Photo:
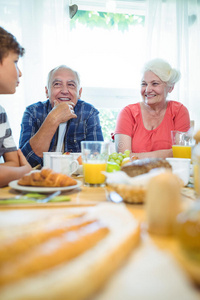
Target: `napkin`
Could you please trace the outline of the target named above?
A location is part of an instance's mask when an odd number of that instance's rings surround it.
[[[199,299],[198,293],[196,291],[180,266],[169,252],[159,249],[146,235],[142,243],[132,254],[127,261],[118,272],[117,271],[101,292],[100,294],[93,298],[93,300],[108,300],[112,299],[119,300],[125,299],[126,300],[173,300],[177,299],[186,300],[195,300]]]
[[[56,152],[62,152],[63,145],[64,139],[65,134],[67,126],[67,122],[63,123],[62,122],[59,126],[58,139],[58,140],[56,148]]]
[[[7,199],[1,200],[0,199],[0,204],[4,204],[2,205],[9,204],[15,204],[38,203],[37,200],[41,200],[47,197],[45,196],[47,195],[36,193],[30,193],[23,195],[19,198],[16,199],[15,197]],[[49,202],[56,202],[69,201],[72,199],[68,196],[64,195],[60,195],[51,199]]]
[[[133,177],[128,176],[125,172],[121,171],[111,172],[113,173],[105,172],[101,172],[107,177],[106,182],[106,183],[111,185],[114,184],[127,184],[133,186],[140,186],[144,187],[147,186],[148,183],[151,178],[167,171],[163,168],[156,168],[158,169],[153,169],[147,173]]]

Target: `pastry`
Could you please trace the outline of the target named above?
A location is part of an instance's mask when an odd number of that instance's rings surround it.
[[[200,129],[199,132],[198,130],[194,136],[194,140],[195,139],[197,145],[200,141]]]
[[[48,168],[43,168],[43,169],[39,171],[35,171],[25,175],[20,179],[19,178],[18,183],[20,185],[27,186],[31,186],[50,187],[59,187],[72,186],[77,184],[77,181],[70,177],[64,174],[58,173],[56,173],[52,170]]]
[[[24,233],[17,236],[13,234],[13,238],[9,237],[6,239],[4,239],[4,243],[0,242],[0,267],[4,263],[10,261],[12,258],[12,261],[16,259],[19,255],[22,255],[32,247],[38,246],[40,244],[47,241],[48,239],[60,236],[65,233],[70,231],[75,230],[92,223],[95,220],[85,220],[84,215],[74,216],[71,218],[66,218],[61,217],[53,219],[46,219],[43,223],[39,224],[34,223],[27,226],[23,229]]]
[[[198,285],[200,285],[200,202],[197,200],[188,208],[180,213],[177,218],[176,235],[179,242],[178,245],[177,257],[181,264],[186,270],[193,281]]]
[[[71,228],[71,230],[63,232],[63,233],[51,238],[37,244],[29,249],[22,254],[24,255],[19,255],[16,260],[11,260],[5,264],[1,265],[0,276],[0,286],[7,284],[25,277],[42,271],[47,270],[55,266],[63,263],[69,261],[87,250],[92,247],[107,235],[109,231],[107,227],[102,224],[97,220],[92,221],[94,222],[89,222],[79,227],[75,228]]]
[[[200,203],[197,201],[188,209],[179,214],[177,218],[177,231],[176,231],[178,239],[179,239],[181,247],[190,258],[195,260],[196,259],[200,264]]]
[[[6,248],[9,243],[13,245],[14,249],[9,248],[10,259],[0,265],[0,300],[8,299],[12,300],[31,299],[56,299],[74,299],[81,300],[91,298],[103,285],[107,283],[110,277],[130,253],[140,240],[140,224],[124,206],[114,206],[110,203],[103,203],[92,207],[79,207],[63,208],[54,215],[48,211],[44,210],[41,215],[33,213],[31,209],[27,211],[27,219],[26,223],[20,223],[19,219],[20,211],[17,211],[18,217],[8,225],[7,221],[0,229],[0,246]],[[15,250],[19,249],[21,244],[26,244],[26,240],[29,245],[21,252],[16,253]],[[4,215],[9,214],[9,212],[4,212]],[[35,241],[30,241],[32,237]]]
[[[128,176],[133,177],[146,173],[148,173],[151,169],[158,168],[163,168],[172,169],[171,165],[164,159],[158,158],[147,158],[145,159],[141,159],[135,160],[129,163],[128,163],[121,167],[121,171],[124,171]]]

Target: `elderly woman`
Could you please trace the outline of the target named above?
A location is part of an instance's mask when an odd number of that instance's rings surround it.
[[[131,156],[136,156],[140,158],[155,157],[165,158],[168,157],[172,157],[171,130],[176,130],[184,132],[188,131],[190,127],[190,119],[188,110],[184,105],[176,101],[171,101],[166,99],[168,94],[173,91],[175,83],[180,79],[180,72],[170,66],[168,62],[160,59],[155,59],[150,61],[144,66],[143,75],[141,83],[141,88],[142,102],[126,106],[119,114],[117,121],[115,133],[115,138],[116,150],[123,153],[127,149],[131,151]]]

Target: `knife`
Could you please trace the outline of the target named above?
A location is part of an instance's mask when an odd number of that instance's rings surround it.
[[[45,198],[40,200],[36,200],[37,203],[47,203],[48,202],[53,198],[57,196],[61,193],[61,191],[57,191],[55,192],[49,196]]]

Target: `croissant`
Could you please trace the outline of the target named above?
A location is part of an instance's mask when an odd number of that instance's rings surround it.
[[[57,173],[52,170],[48,168],[43,168],[42,170],[33,172],[25,175],[20,179],[19,178],[18,183],[20,185],[27,186],[31,186],[50,187],[63,187],[75,185],[77,184],[77,181],[70,177],[66,175],[59,173]]]

